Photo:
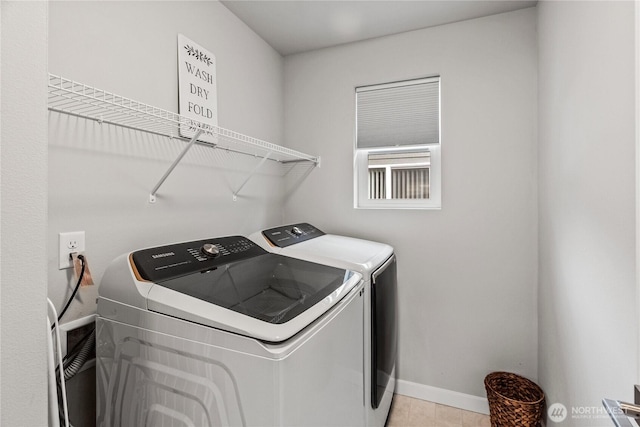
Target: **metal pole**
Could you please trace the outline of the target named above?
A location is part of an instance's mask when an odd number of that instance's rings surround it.
[[[237,195],[252,177],[262,166],[270,156],[272,153],[271,151],[266,154],[266,155],[258,164],[249,175],[236,191],[233,194],[233,200],[236,201],[237,199]]]
[[[158,190],[167,178],[190,149],[194,144],[203,131],[203,129],[198,129],[187,145],[169,168],[162,177],[152,190],[150,194],[150,202],[155,204],[156,198],[156,194]]]

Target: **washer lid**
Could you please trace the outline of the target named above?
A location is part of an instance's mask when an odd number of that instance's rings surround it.
[[[158,281],[151,289],[147,297],[147,305],[149,310],[204,324],[271,342],[278,342],[286,340],[320,317],[346,295],[360,282],[362,276],[349,270],[332,267],[274,254],[264,253],[238,261],[220,265],[213,269]]]
[[[284,226],[252,234],[250,238],[264,249],[270,252],[319,263],[352,270],[368,276],[388,259],[394,252],[394,248],[386,244],[349,237],[322,233],[314,227],[305,223],[300,224]],[[289,243],[293,238],[287,240],[285,245],[276,246],[273,242],[275,233],[285,230],[292,230],[296,226],[306,231],[305,239],[296,240],[295,243]]]

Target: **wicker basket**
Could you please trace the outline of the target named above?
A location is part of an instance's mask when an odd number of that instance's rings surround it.
[[[489,403],[491,424],[494,427],[527,426],[538,427],[541,422],[544,403],[544,394],[541,388],[533,382],[516,374],[505,372],[493,372],[485,377],[484,382]]]

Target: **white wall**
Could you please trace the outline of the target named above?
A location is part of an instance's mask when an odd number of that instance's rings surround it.
[[[537,249],[536,116],[537,112],[536,69],[536,10],[529,9],[285,57],[285,141],[288,146],[322,156],[322,167],[309,176],[289,199],[284,212],[287,222],[308,221],[327,232],[351,235],[385,242],[395,246],[399,268],[399,378],[406,382],[484,397],[483,376],[494,370],[515,371],[535,379],[537,375]],[[442,210],[354,210],[352,187],[353,177],[354,87],[438,74],[442,77]]]
[[[259,159],[198,147],[192,150],[159,190],[157,204],[148,204],[148,194],[182,149],[185,143],[50,112],[48,271],[49,275],[49,296],[60,307],[69,296],[74,284],[69,271],[57,268],[58,232],[82,230],[86,232],[87,258],[97,284],[110,260],[129,250],[178,241],[234,234],[247,234],[282,219],[281,180],[276,169],[268,166],[246,185],[237,203],[232,201],[232,190],[238,187]],[[219,125],[275,143],[282,143],[282,57],[218,2],[77,2],[55,1],[50,6],[49,70],[53,73],[171,111],[178,110],[177,75],[177,34],[181,32],[213,53],[217,62]],[[97,290],[83,288],[65,320],[94,313]]]
[[[540,219],[539,356],[539,378],[549,404],[560,401],[571,411],[573,407],[601,407],[601,399],[606,397],[633,401],[633,385],[637,380],[637,321],[635,300],[635,213],[634,12],[633,2],[543,2],[538,4],[539,48],[539,214]],[[585,419],[569,419],[565,425],[605,425],[611,422],[603,414]]]
[[[0,254],[2,298],[0,302],[0,378],[0,426],[42,426],[47,424],[46,337],[46,268],[47,138],[46,91],[47,2],[17,2],[1,1],[0,6],[0,73],[1,77],[0,132],[0,203],[1,209],[0,236]]]

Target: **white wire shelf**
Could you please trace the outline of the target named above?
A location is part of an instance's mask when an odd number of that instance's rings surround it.
[[[195,144],[209,146],[261,158],[260,164],[234,194],[234,200],[240,190],[266,160],[274,161],[285,164],[295,162],[307,162],[317,166],[320,161],[319,157],[313,156],[227,129],[207,124],[146,104],[65,78],[49,73],[48,94],[48,110],[96,121],[190,142],[167,172],[151,192],[150,201],[155,202],[155,193],[189,149]],[[210,135],[214,142],[198,140],[201,136]],[[181,136],[180,128],[187,130],[189,137]]]

